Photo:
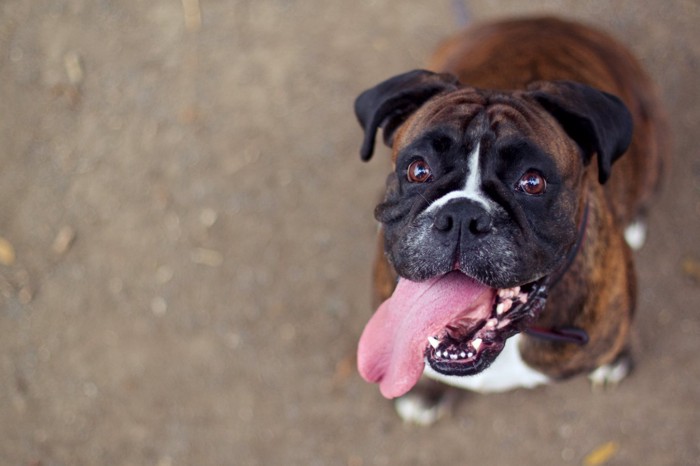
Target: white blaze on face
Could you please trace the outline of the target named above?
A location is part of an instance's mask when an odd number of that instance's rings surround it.
[[[492,211],[493,203],[484,194],[481,189],[481,175],[479,167],[480,153],[480,142],[468,156],[468,171],[466,180],[462,189],[450,192],[436,200],[426,209],[425,213],[429,213],[438,209],[454,199],[467,199],[472,200],[482,205],[487,212]]]

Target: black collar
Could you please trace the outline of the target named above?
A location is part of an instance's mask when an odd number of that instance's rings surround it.
[[[545,340],[566,343],[573,343],[581,345],[585,345],[589,339],[587,332],[585,330],[575,327],[561,327],[547,328],[531,326],[525,330],[528,335]],[[550,289],[555,286],[569,269],[574,261],[585,239],[589,213],[589,205],[586,203],[576,242],[568,254],[559,271],[555,272],[547,280],[547,288]]]

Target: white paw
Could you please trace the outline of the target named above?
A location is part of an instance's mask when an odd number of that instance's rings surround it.
[[[410,393],[395,400],[394,404],[397,412],[404,422],[424,426],[428,426],[433,424],[443,417],[447,409],[447,404],[445,400],[441,400],[436,403],[419,394],[414,394]]]
[[[631,360],[627,357],[623,356],[613,363],[604,365],[599,367],[588,375],[591,385],[594,390],[617,386],[631,371]]]
[[[646,240],[647,232],[647,226],[645,221],[638,220],[628,225],[624,232],[624,236],[626,241],[631,248],[635,251],[641,249],[644,244]]]

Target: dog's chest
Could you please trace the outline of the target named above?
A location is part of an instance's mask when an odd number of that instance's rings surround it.
[[[427,363],[424,374],[429,378],[440,381],[449,385],[482,393],[501,392],[521,387],[526,388],[532,388],[538,385],[547,383],[551,380],[545,375],[527,366],[520,355],[518,344],[522,335],[516,335],[507,340],[503,350],[490,367],[480,373],[473,376],[447,376],[436,372]]]

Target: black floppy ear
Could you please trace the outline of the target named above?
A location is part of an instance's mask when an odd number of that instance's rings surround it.
[[[385,145],[392,146],[394,133],[403,122],[424,103],[435,95],[444,91],[457,89],[459,85],[456,77],[448,74],[439,74],[424,70],[415,70],[391,78],[362,93],[355,101],[355,111],[357,118],[364,130],[364,140],[360,153],[362,160],[366,161],[370,159],[373,154],[377,129],[382,127]]]
[[[537,102],[556,118],[568,135],[582,148],[584,155],[584,163],[588,164],[595,153],[597,155],[600,184],[605,183],[610,175],[613,162],[623,155],[630,144],[633,130],[633,122],[631,114],[623,102],[615,96],[583,84],[567,81],[544,81],[531,84],[527,89]]]

